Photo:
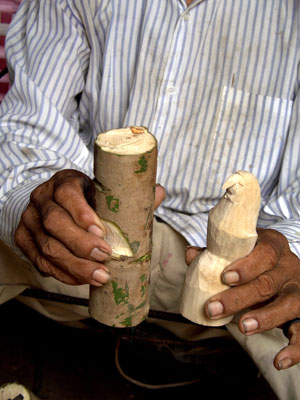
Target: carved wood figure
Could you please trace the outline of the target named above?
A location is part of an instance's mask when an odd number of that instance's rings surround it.
[[[222,188],[227,191],[219,202],[209,213],[207,233],[207,248],[192,262],[187,271],[182,293],[181,308],[182,315],[190,320],[199,324],[210,326],[217,326],[224,325],[230,322],[233,317],[229,317],[217,320],[211,320],[207,318],[204,312],[204,306],[206,302],[210,297],[227,289],[229,287],[221,282],[221,275],[225,267],[234,261],[247,255],[252,251],[257,239],[256,225],[260,206],[260,188],[256,177],[251,173],[244,171],[238,171],[229,177]]]
[[[152,233],[156,175],[157,151],[157,142],[153,135],[144,127],[130,127],[121,129],[117,129],[99,134],[95,144],[95,163],[94,170],[95,174],[96,200],[97,212],[103,224],[104,238],[112,247],[112,259],[106,264],[111,275],[110,281],[102,287],[90,287],[89,311],[92,317],[100,322],[110,326],[119,327],[129,327],[137,325],[147,317],[149,308],[148,289],[152,243]]]

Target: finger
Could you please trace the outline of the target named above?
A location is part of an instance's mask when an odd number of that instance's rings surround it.
[[[204,249],[196,246],[188,246],[185,251],[185,260],[187,265],[190,265],[195,258],[201,254]]]
[[[25,256],[29,259],[35,268],[45,276],[51,276],[64,283],[72,285],[76,285],[81,284],[76,278],[69,274],[52,264],[42,256],[29,232],[23,224],[17,230],[15,234],[15,241],[18,246],[22,251]]]
[[[83,174],[78,171],[68,170],[64,170],[54,175],[50,180],[39,186],[31,193],[30,199],[37,209],[42,209],[47,200],[51,199],[67,211],[72,217],[75,223],[82,228],[102,238],[103,238],[105,229],[99,218],[93,209],[88,203],[85,195],[90,199],[90,203],[93,203],[92,199],[94,195],[94,187],[91,180]]]
[[[284,272],[284,268],[278,267],[264,273],[254,280],[246,284],[234,287],[224,291],[210,298],[205,307],[207,316],[212,319],[217,319],[234,314],[256,304],[262,303],[268,300],[278,293],[289,278]]]
[[[249,282],[253,280],[263,273],[270,270],[277,264],[278,260],[278,256],[275,250],[271,245],[264,241],[260,241],[249,255],[243,258],[236,261],[225,268],[222,274],[222,279],[223,283],[233,286],[239,284],[243,284]]]
[[[110,278],[110,276],[106,269],[106,267],[102,264],[76,257],[67,251],[65,247],[61,245],[61,243],[51,237],[44,235],[40,235],[38,242],[38,246],[41,250],[42,255],[54,265],[77,279],[77,281],[83,284],[88,284],[98,286],[107,283]]]
[[[97,232],[97,236],[104,238],[105,228],[101,221],[92,207],[88,203],[86,196],[90,197],[90,202],[94,203],[92,199],[94,196],[94,184],[90,181],[80,179],[71,176],[71,177],[55,182],[53,198],[55,202],[60,205],[63,209],[67,210],[72,217],[75,223],[82,228],[87,231],[92,228],[93,233]]]
[[[295,365],[300,362],[300,322],[291,325],[289,329],[289,342],[288,346],[284,348],[275,356],[274,363],[275,368],[279,370],[283,370]]]
[[[78,257],[85,258],[102,262],[109,260],[111,253],[111,249],[107,242],[95,235],[86,231],[78,226],[68,212],[58,205],[50,200],[47,200],[43,205],[41,212],[42,216],[43,225],[47,232],[60,241],[75,255]],[[35,215],[35,219],[39,219],[39,214]],[[28,225],[31,221],[26,221]],[[32,220],[33,216],[30,217]]]
[[[54,238],[48,235],[44,230],[39,219],[38,213],[31,204],[29,205],[27,210],[23,213],[21,221],[28,231],[35,242],[40,254],[53,265],[71,275],[80,283],[88,283],[92,285],[97,285],[106,283],[110,278],[107,267],[100,263],[88,260],[74,256],[64,245]]]
[[[257,309],[246,313],[240,318],[239,325],[240,331],[245,334],[250,335],[260,332],[266,331],[282,325],[286,322],[293,319],[299,315],[300,315],[300,289],[291,287],[289,289],[285,289],[284,292],[280,293],[278,297],[268,304],[263,307]]]
[[[154,209],[158,208],[159,205],[164,201],[165,197],[165,190],[161,185],[157,184],[155,188],[155,196]]]

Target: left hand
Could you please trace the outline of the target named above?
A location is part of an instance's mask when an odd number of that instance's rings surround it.
[[[248,256],[238,260],[226,267],[222,275],[222,281],[232,287],[210,298],[207,302],[205,309],[207,316],[214,320],[235,314],[252,306],[257,306],[250,311],[243,314],[239,321],[239,328],[242,333],[248,336],[282,326],[286,322],[300,317],[300,261],[296,255],[290,251],[287,239],[279,232],[269,229],[259,229],[256,246]],[[300,323],[295,323],[290,325],[288,332],[289,336],[289,344],[274,357],[274,365],[278,370],[288,368],[300,362]],[[186,257],[188,264],[197,253],[196,248],[187,249]]]

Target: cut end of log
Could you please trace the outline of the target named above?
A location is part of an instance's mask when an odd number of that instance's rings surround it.
[[[127,128],[109,130],[109,131],[99,134],[96,140],[96,145],[100,147],[102,151],[119,155],[134,155],[143,154],[152,150],[156,147],[156,139],[152,134],[148,132],[147,128],[143,127],[132,126]]]

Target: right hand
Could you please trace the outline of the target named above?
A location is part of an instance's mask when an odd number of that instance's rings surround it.
[[[94,210],[95,204],[95,191],[93,181],[82,173],[75,170],[64,170],[57,173],[49,180],[37,187],[31,194],[29,205],[23,213],[15,235],[15,241],[17,245],[38,270],[45,276],[51,276],[62,282],[73,285],[88,284],[100,286],[109,280],[109,271],[103,263],[109,260],[111,253],[111,249],[104,239],[104,228]]]
[[[111,249],[104,239],[105,229],[95,211],[95,190],[93,181],[82,173],[75,170],[64,170],[57,173],[49,180],[39,186],[32,192],[29,204],[23,213],[18,227],[15,233],[15,241],[17,245],[37,269],[46,276],[51,276],[64,283],[73,285],[86,284],[100,286],[106,283],[110,278],[109,271],[104,263],[110,259]],[[156,208],[164,198],[164,189],[157,185],[155,201]]]

